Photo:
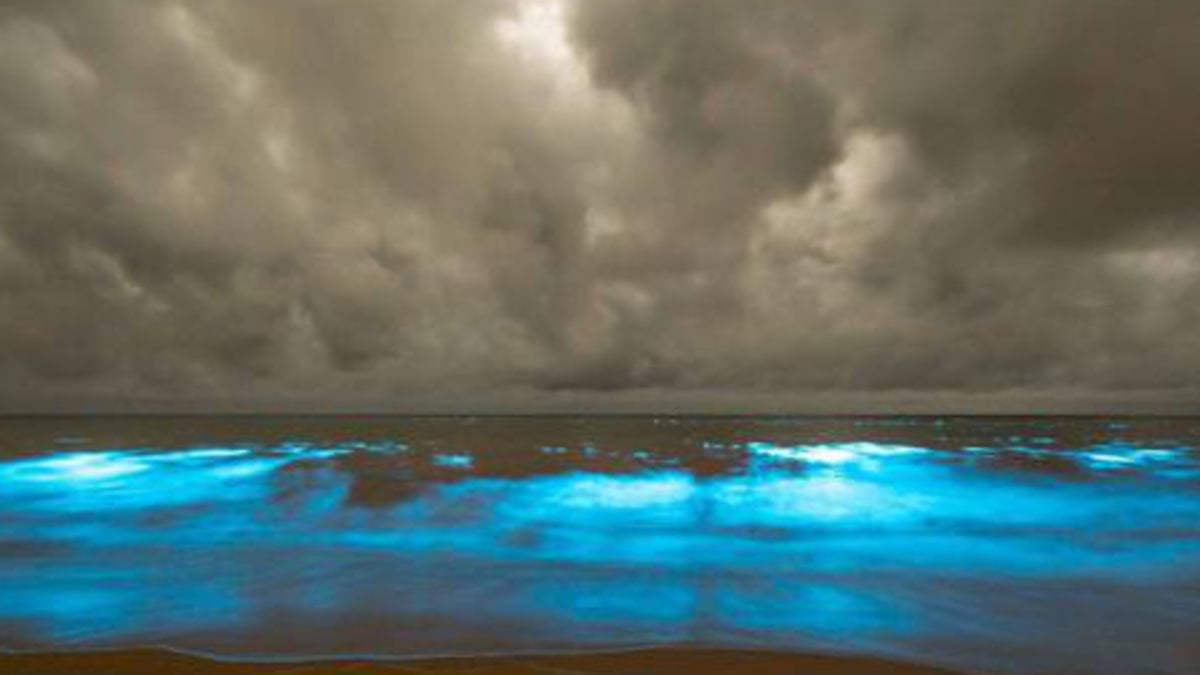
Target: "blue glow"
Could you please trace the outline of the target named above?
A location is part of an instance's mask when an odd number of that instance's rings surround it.
[[[685,502],[694,494],[695,486],[689,475],[681,474],[663,474],[634,477],[593,475],[584,474],[556,481],[554,486],[538,498],[557,508],[580,509],[647,509],[667,507]]]
[[[794,461],[817,465],[837,466],[850,465],[866,469],[878,468],[880,459],[912,456],[929,453],[928,449],[901,445],[860,442],[783,446],[768,442],[751,442],[746,447],[754,456],[768,459]]]
[[[958,422],[846,423],[865,437],[806,437],[802,422],[749,423],[745,432],[708,437],[687,420],[650,420],[651,437],[621,431],[537,439],[496,449],[480,447],[476,437],[344,440],[292,439],[275,443],[61,450],[0,459],[0,646],[33,648],[157,643],[232,653],[290,654],[464,652],[685,641],[794,649],[829,648],[935,661],[979,671],[997,670],[1016,649],[1034,671],[1061,672],[1066,651],[1106,634],[1106,657],[1085,665],[1093,672],[1128,672],[1130,664],[1181,673],[1178,644],[1200,632],[1200,458],[1189,439],[1112,435],[1103,421],[1069,435],[1055,426],[987,434]],[[934,442],[954,431],[955,447]],[[880,429],[904,429],[888,440]]]
[[[134,457],[115,452],[77,453],[55,455],[47,458],[14,463],[4,467],[0,477],[15,482],[41,483],[46,482],[94,482],[116,479],[146,470],[148,466]]]
[[[433,457],[433,461],[434,465],[445,468],[464,469],[470,469],[474,463],[472,456],[461,454],[440,454]]]

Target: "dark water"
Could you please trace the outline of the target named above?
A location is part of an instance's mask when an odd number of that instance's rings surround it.
[[[1037,418],[191,418],[0,418],[0,647],[42,649],[157,644],[237,656],[388,655],[530,651],[683,643],[882,655],[985,672],[1199,673],[1200,658],[1200,420]]]

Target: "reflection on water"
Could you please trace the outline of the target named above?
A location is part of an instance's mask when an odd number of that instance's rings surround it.
[[[795,419],[643,418],[138,418],[116,419],[47,418],[0,420],[0,644],[13,648],[62,648],[156,643],[243,656],[461,653],[591,648],[678,642],[877,654],[991,672],[1198,672],[1200,664],[1200,421],[1193,420],[930,418]]]

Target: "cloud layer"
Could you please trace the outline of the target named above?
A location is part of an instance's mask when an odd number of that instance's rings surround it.
[[[410,408],[427,401],[454,410],[581,400],[597,408],[736,407],[738,401],[831,401],[884,392],[952,408],[956,396],[1076,396],[1083,400],[1192,402],[1200,354],[1200,6],[1187,2],[1024,0],[813,1],[635,0],[192,2],[5,2],[0,13],[0,404],[7,409],[171,406]]]

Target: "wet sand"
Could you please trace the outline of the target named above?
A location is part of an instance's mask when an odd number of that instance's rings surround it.
[[[0,654],[0,672],[27,675],[386,675],[433,673],[457,673],[477,675],[898,675],[953,675],[950,670],[871,659],[754,651],[670,648],[599,654],[470,658],[451,658],[405,661],[344,661],[271,663],[218,661],[167,651],[144,650],[25,654]]]

